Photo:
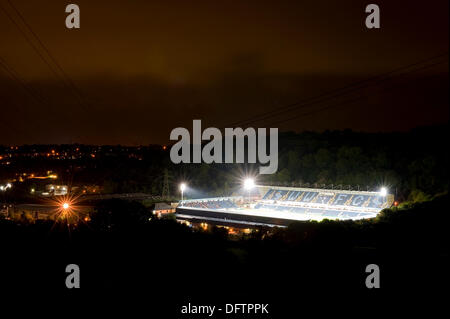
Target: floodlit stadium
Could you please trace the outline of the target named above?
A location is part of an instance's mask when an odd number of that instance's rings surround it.
[[[311,220],[320,221],[324,219],[337,220],[356,220],[376,217],[381,210],[392,206],[395,197],[384,188],[377,192],[326,189],[304,188],[247,185],[246,188],[253,188],[246,196],[239,196],[186,200],[181,201],[176,211],[177,219],[195,222],[209,222],[219,224],[232,224],[236,226],[247,227],[260,225],[271,226],[286,226],[293,221],[300,221]]]

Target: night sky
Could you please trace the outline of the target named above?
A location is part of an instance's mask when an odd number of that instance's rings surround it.
[[[295,131],[351,128],[358,131],[403,131],[419,126],[448,122],[448,56],[430,59],[448,52],[449,0],[421,1],[156,1],[75,0],[81,10],[81,30],[70,30],[65,27],[67,1],[12,1],[76,88],[62,81],[61,71],[48,56],[7,1],[0,0],[0,59],[16,76],[16,81],[0,65],[0,144],[64,143],[123,144],[136,145],[168,142],[171,129],[181,126],[191,129],[193,119],[201,119],[204,126],[223,127],[390,71],[422,61],[428,61],[408,70],[416,70],[354,92],[249,124],[253,127],[277,126],[282,131]],[[381,11],[381,29],[366,29],[364,22],[366,17],[365,6],[370,3],[379,4]],[[2,8],[18,23],[53,68],[53,73],[5,14]]]

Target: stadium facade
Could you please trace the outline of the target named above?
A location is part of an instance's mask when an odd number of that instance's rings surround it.
[[[381,210],[392,206],[395,196],[383,192],[349,191],[344,190],[261,186],[256,186],[255,191],[245,196],[238,196],[185,200],[180,203],[176,210],[176,216],[178,220],[193,223],[224,225],[242,228],[251,228],[257,226],[276,226],[285,227],[294,221],[314,220],[319,221],[324,219],[337,220],[356,220],[376,217]]]

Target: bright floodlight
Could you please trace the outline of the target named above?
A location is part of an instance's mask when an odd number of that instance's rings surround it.
[[[63,205],[62,206],[64,210],[66,210],[70,207],[69,203],[63,203]]]
[[[187,187],[185,183],[181,183],[183,184],[180,184],[180,189],[183,193],[186,188]]]
[[[252,178],[248,178],[244,180],[244,187],[246,190],[250,190],[254,188],[255,187],[255,183],[253,179]]]
[[[387,189],[384,187],[383,186],[380,190],[380,195],[384,197],[385,196],[387,195]]]

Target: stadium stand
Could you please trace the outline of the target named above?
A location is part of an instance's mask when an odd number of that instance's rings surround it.
[[[187,207],[195,208],[212,209],[225,209],[238,208],[238,206],[232,201],[228,199],[224,199],[222,200],[213,200],[191,201],[183,202],[180,206]]]
[[[360,207],[383,208],[387,202],[388,196],[382,196],[376,193],[372,195],[358,194],[358,192],[350,192],[341,191],[337,192],[327,191],[322,192],[314,191],[295,191],[279,190],[270,188],[262,198],[262,200],[284,201],[289,202],[297,201],[304,203],[314,203],[325,204],[333,206],[345,206]]]
[[[307,220],[338,219],[342,220],[351,219],[374,218],[384,208],[390,207],[393,202],[393,195],[388,194],[384,195],[378,192],[368,192],[320,189],[315,189],[280,187],[260,187],[259,199],[240,197],[228,197],[182,201],[179,206],[179,208],[208,210],[212,211],[233,212],[243,215],[255,216],[256,215],[265,216],[269,215],[287,219],[298,220]]]

